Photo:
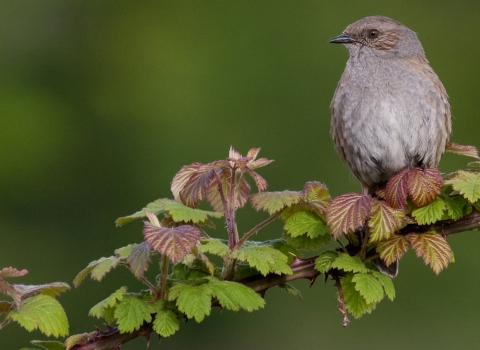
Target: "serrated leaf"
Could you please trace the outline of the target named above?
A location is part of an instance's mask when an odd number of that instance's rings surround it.
[[[36,329],[38,329],[43,333],[48,336],[52,335],[56,337],[68,335],[68,323],[66,315],[60,303],[54,298],[48,295],[39,294],[23,300],[21,310],[15,309],[7,313],[7,317],[18,323],[27,330],[31,332]]]
[[[153,325],[153,329],[155,332],[163,337],[168,337],[174,334],[179,328],[179,322],[178,318],[175,313],[170,310],[161,310],[156,314],[155,319]]]
[[[19,270],[15,268],[11,267],[7,267],[0,270],[0,278],[5,278],[20,277],[25,275],[29,272],[25,269]]]
[[[209,285],[211,289],[213,297],[217,298],[221,306],[229,310],[236,311],[243,309],[251,312],[260,308],[263,308],[265,303],[264,299],[252,289],[242,284],[228,281],[221,281],[211,278]]]
[[[285,208],[297,204],[301,200],[303,196],[302,192],[296,191],[283,191],[281,192],[265,192],[251,195],[250,200],[254,209],[258,211],[262,210],[267,212],[271,215]]]
[[[56,341],[46,341],[32,340],[31,343],[44,349],[49,350],[68,350],[65,346],[65,345],[60,342]]]
[[[331,198],[327,188],[323,183],[314,181],[306,183],[303,190],[304,200],[308,206],[312,208],[317,214],[325,214],[328,206],[331,202]]]
[[[165,209],[161,202],[162,200],[163,199],[159,199],[155,201],[150,203],[144,208],[142,210],[130,215],[118,218],[115,222],[117,226],[121,226],[137,219],[146,217],[148,212],[158,215],[165,213]]]
[[[375,276],[376,277],[383,287],[385,293],[390,300],[393,301],[395,297],[395,291],[393,283],[391,278],[384,274],[376,271],[372,271],[374,277]]]
[[[443,215],[443,212],[446,208],[445,202],[441,197],[437,197],[431,202],[427,205],[419,208],[413,208],[412,215],[415,219],[420,225],[430,224],[435,222],[441,219]]]
[[[77,275],[74,280],[73,283],[75,287],[78,287],[85,277],[89,274],[91,274],[91,278],[100,282],[106,274],[114,268],[117,267],[120,262],[120,259],[114,256],[112,256],[107,258],[103,257],[97,260],[90,262],[88,266],[80,272]]]
[[[363,227],[369,214],[370,214],[372,203],[372,196],[358,193],[349,193],[335,198],[328,207],[326,216],[328,225],[331,229],[333,237],[337,239],[340,235],[349,231],[354,231],[359,227]]]
[[[391,208],[387,203],[374,198],[368,224],[370,228],[370,242],[377,242],[387,239],[398,229],[402,226],[404,216],[405,216],[404,212],[398,209]]]
[[[452,185],[455,190],[460,192],[460,194],[473,203],[480,199],[480,172],[474,172],[459,170],[452,178],[446,181],[446,184]]]
[[[366,273],[358,273],[353,276],[352,280],[355,284],[355,288],[364,298],[367,304],[378,303],[383,298],[384,294],[382,285],[377,278],[370,274]]]
[[[285,220],[284,229],[291,237],[297,237],[306,234],[310,238],[315,238],[321,236],[329,235],[330,231],[328,227],[324,222],[316,213],[307,211],[300,211],[294,213]]]
[[[238,181],[234,189],[233,197],[234,201],[233,206],[236,208],[242,208],[246,203],[251,189],[245,178],[246,177],[241,177]],[[206,197],[212,207],[214,211],[223,213],[224,211],[223,203],[218,187],[218,182],[215,178],[211,183],[207,191]],[[229,168],[224,168],[218,173],[221,181],[221,186],[224,196],[227,201],[229,195],[231,187],[232,170]]]
[[[256,185],[259,192],[262,192],[267,188],[268,184],[266,180],[256,172],[251,169],[252,168],[247,167],[246,169],[248,174],[254,179]]]
[[[143,242],[134,246],[127,257],[126,261],[129,266],[130,270],[134,275],[138,279],[140,279],[148,268],[151,261],[151,247],[147,242]]]
[[[89,312],[89,316],[95,317],[98,318],[104,317],[104,312],[105,308],[114,306],[118,303],[117,302],[122,300],[127,291],[127,287],[123,286],[120,288],[105,299],[101,301],[91,308]]]
[[[163,255],[165,255],[174,263],[180,261],[186,254],[190,253],[193,247],[197,245],[200,239],[201,233],[200,229],[197,227],[189,225],[184,225],[176,227],[161,227],[155,226],[146,221],[143,231],[145,241],[149,243],[153,249]]]
[[[443,179],[439,170],[435,168],[423,169],[419,167],[416,167],[409,170],[408,177],[408,193],[414,204],[418,207],[424,206],[430,203],[440,194],[443,183]]]
[[[334,261],[338,256],[337,252],[331,251],[324,251],[319,255],[315,261],[315,269],[321,273],[324,274],[328,272],[331,268],[332,264]]]
[[[131,250],[137,244],[129,244],[129,245],[116,249],[114,252],[117,257],[122,259],[127,257],[129,254]]]
[[[222,257],[225,256],[230,253],[230,250],[227,245],[220,240],[218,239],[202,239],[201,241],[201,245],[198,246],[199,251],[203,253],[208,253]]]
[[[472,157],[478,159],[480,159],[477,148],[474,146],[470,146],[462,145],[455,143],[448,143],[445,150],[456,154]]]
[[[117,321],[120,333],[132,332],[139,329],[145,321],[147,322],[151,322],[152,318],[151,314],[155,312],[154,307],[146,301],[130,295],[125,294],[121,300],[117,304],[114,314]]]
[[[291,275],[293,273],[291,269],[287,264],[288,258],[281,252],[271,247],[265,246],[243,246],[242,248],[235,250],[231,253],[231,257],[238,260],[246,262],[251,266],[258,270],[262,275],[266,276],[268,273],[283,274]]]
[[[287,244],[297,249],[302,250],[312,250],[312,251],[320,249],[322,246],[326,245],[331,242],[331,237],[327,235],[323,236],[319,236],[313,239],[305,235],[300,236],[296,237],[292,237],[288,234],[284,232],[284,237],[286,238]]]
[[[451,219],[456,220],[460,219],[464,214],[464,207],[468,204],[468,200],[463,197],[459,196],[454,197],[444,196],[442,198],[444,201],[445,205],[448,215]]]
[[[353,275],[347,275],[346,277],[342,278],[341,283],[347,310],[356,318],[360,317],[365,313],[371,313],[375,308],[376,304],[374,303],[368,304],[365,299],[355,288],[355,283],[352,281]]]
[[[471,162],[467,163],[467,167],[471,167],[476,168],[480,167],[480,161],[473,161],[475,162]]]
[[[164,208],[172,218],[176,222],[191,222],[196,224],[206,221],[209,217],[219,218],[223,216],[223,214],[219,212],[206,211],[192,208],[172,200],[166,199],[162,199],[161,202]]]
[[[67,283],[61,282],[53,282],[48,284],[38,285],[24,285],[18,284],[14,285],[16,291],[20,293],[22,300],[36,294],[40,293],[54,297],[58,295],[63,292],[65,292],[71,288]]]
[[[389,239],[381,242],[377,244],[376,251],[379,253],[380,257],[385,263],[388,266],[400,259],[409,248],[410,244],[409,240],[403,235],[393,234]]]
[[[339,253],[337,258],[331,263],[331,267],[343,270],[347,272],[352,272],[356,273],[361,272],[369,272],[365,265],[362,261],[358,256],[351,256],[345,253]]]
[[[195,318],[196,322],[201,322],[204,318],[210,314],[211,306],[212,291],[210,287],[207,283],[205,283],[198,286],[194,286],[183,284],[176,284],[169,289],[168,299],[172,301],[176,299],[176,305],[181,312],[185,313],[188,318]]]
[[[387,183],[385,190],[385,200],[391,207],[404,210],[407,203],[408,191],[408,175],[409,171],[408,167],[403,169],[393,176]]]
[[[441,235],[433,233],[413,234],[414,233],[408,235],[409,240],[418,257],[422,257],[425,263],[431,266],[434,272],[438,275],[453,259],[453,254],[451,249],[445,238]]]

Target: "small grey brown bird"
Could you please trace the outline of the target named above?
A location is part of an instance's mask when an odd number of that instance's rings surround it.
[[[403,168],[419,166],[428,168],[437,166],[448,142],[451,131],[451,113],[445,89],[437,76],[429,65],[422,46],[415,33],[404,25],[392,19],[380,16],[373,16],[364,18],[348,26],[342,34],[333,38],[328,42],[344,44],[348,48],[350,56],[343,74],[337,86],[331,105],[331,132],[337,152],[361,183],[365,194],[373,194],[379,189],[383,188],[388,180]],[[398,270],[398,263],[388,266],[378,258],[373,261],[382,272],[392,277],[396,277]]]
[[[365,193],[373,193],[384,186],[393,175],[406,166],[437,167],[449,139],[451,128],[451,117],[447,94],[443,85],[428,63],[422,46],[415,33],[401,23],[386,17],[373,16],[364,18],[348,26],[342,34],[333,38],[328,42],[344,44],[348,48],[350,56],[343,74],[338,84],[331,105],[331,130],[336,150],[353,173],[360,181]]]

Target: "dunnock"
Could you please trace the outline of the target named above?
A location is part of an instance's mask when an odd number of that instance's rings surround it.
[[[429,65],[420,42],[414,32],[397,21],[381,16],[374,16],[364,18],[348,26],[343,34],[331,39],[329,43],[342,43],[348,48],[350,56],[343,74],[337,86],[331,105],[331,130],[336,150],[363,186],[364,193],[374,194],[376,190],[383,188],[389,179],[406,166],[436,167],[444,151],[451,132],[451,118],[450,109],[445,89],[437,76]],[[389,266],[378,258],[373,261],[382,272],[392,277],[396,277],[398,270],[397,262]]]
[[[397,21],[381,16],[374,16],[364,18],[348,26],[342,34],[333,38],[328,42],[345,44],[351,54],[336,90],[331,105],[331,130],[336,150],[353,173],[360,181],[366,193],[372,194],[384,185],[393,175],[406,166],[436,167],[445,149],[451,130],[451,118],[450,109],[445,89],[437,76],[429,65],[420,42],[414,32]]]

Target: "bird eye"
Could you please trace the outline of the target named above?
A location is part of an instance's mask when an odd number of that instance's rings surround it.
[[[370,30],[368,34],[370,38],[377,38],[379,35],[379,31],[375,29],[371,30]]]

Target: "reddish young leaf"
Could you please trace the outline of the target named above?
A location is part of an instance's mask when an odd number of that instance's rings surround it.
[[[229,157],[227,158],[234,159],[238,159],[242,157],[243,156],[232,147],[234,146],[231,146],[229,152]]]
[[[303,191],[304,197],[304,201],[316,212],[320,214],[325,214],[328,206],[331,202],[331,198],[328,191],[327,187],[322,183],[313,181],[311,182],[307,182],[304,187]]]
[[[368,224],[371,229],[370,240],[372,242],[376,242],[388,239],[395,231],[401,227],[403,222],[404,212],[398,209],[391,208],[386,202],[373,198],[372,208]]]
[[[16,305],[19,310],[21,307],[21,292],[16,289],[15,286],[1,279],[0,280],[0,292],[4,294],[8,295],[12,298]]]
[[[248,195],[250,192],[251,188],[247,181],[246,181],[245,177],[241,177],[238,181],[233,194],[234,201],[233,205],[237,208],[242,208],[248,200]],[[218,212],[224,213],[224,209],[222,199],[218,187],[218,183],[216,177],[210,184],[206,194],[206,197],[213,209]],[[222,183],[221,186],[224,197],[228,204],[230,190],[231,188],[232,172],[231,168],[224,168],[219,174],[220,179]]]
[[[453,260],[453,253],[446,239],[441,235],[434,232],[428,232],[430,233],[416,234],[411,233],[407,236],[418,257],[422,257],[426,264],[429,264],[437,275]]]
[[[196,172],[192,174],[180,192],[180,196],[181,202],[190,207],[195,207],[205,196],[208,187],[212,179],[215,175],[216,170],[202,165]]]
[[[180,261],[183,257],[191,252],[192,248],[198,244],[200,240],[201,233],[200,229],[194,226],[186,225],[171,228],[158,226],[146,221],[143,231],[145,239],[152,247],[156,251],[163,255],[166,255],[173,264]]]
[[[171,183],[171,190],[176,200],[180,201],[180,193],[184,188],[186,184],[195,173],[199,170],[202,165],[201,163],[195,163],[182,167],[176,174]]]
[[[258,211],[261,210],[268,212],[269,214],[273,214],[278,211],[291,206],[298,203],[303,197],[302,192],[296,191],[290,191],[286,190],[281,192],[265,192],[251,195],[250,200],[254,209]]]
[[[267,187],[267,181],[257,173],[250,168],[248,166],[246,169],[247,171],[254,180],[258,189],[259,192],[263,192]]]
[[[435,168],[423,169],[419,167],[411,168],[408,175],[408,192],[414,204],[418,207],[426,205],[433,201],[441,191],[443,183],[443,179],[439,170]]]
[[[477,148],[474,146],[461,145],[456,143],[448,143],[446,147],[446,151],[475,158],[480,159]]]
[[[347,233],[349,231],[353,231],[360,227],[364,226],[365,222],[369,215],[372,207],[372,196],[358,193],[348,193],[335,198],[328,207],[326,216],[328,225],[331,229],[333,237],[336,239],[343,233]]]
[[[386,186],[385,193],[385,199],[389,205],[393,208],[404,209],[407,203],[408,191],[408,168],[404,168],[399,172],[392,177],[388,182]]]
[[[247,164],[253,159],[250,157],[241,157],[237,159],[227,159],[230,161],[234,163],[238,166],[239,170],[243,172],[246,170],[247,166]]]
[[[251,169],[254,169],[262,167],[267,165],[273,162],[275,160],[271,160],[264,158],[260,158],[257,160],[253,160],[248,163],[250,164],[248,164]]]
[[[0,270],[0,278],[20,277],[25,275],[29,272],[26,269],[20,270],[17,269],[12,267],[7,267]]]
[[[255,160],[257,156],[260,151],[260,148],[254,148],[250,149],[247,153],[247,157],[251,157],[253,161],[254,160]]]
[[[377,244],[376,251],[379,253],[380,257],[386,264],[388,266],[401,258],[410,246],[409,240],[403,235],[394,234],[387,240],[381,242]]]

